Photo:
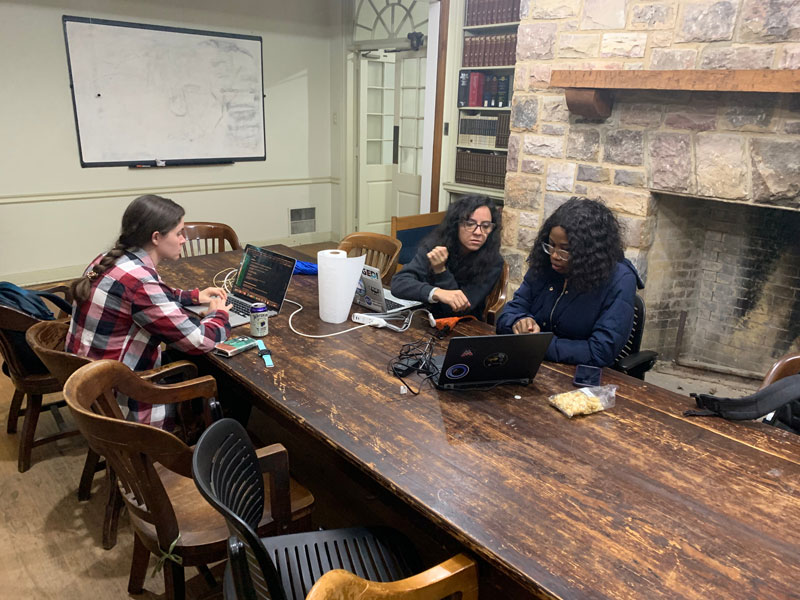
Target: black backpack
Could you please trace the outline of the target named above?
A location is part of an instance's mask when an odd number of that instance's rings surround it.
[[[62,298],[54,293],[28,290],[21,288],[10,282],[0,282],[0,304],[17,310],[40,320],[55,320],[54,316],[42,299],[44,297],[51,301],[62,310],[70,314],[73,308]],[[30,371],[35,373],[46,372],[46,368],[41,362],[28,345],[23,332],[6,330],[6,334],[18,351],[18,356]]]
[[[785,377],[751,395],[740,398],[726,398],[703,394],[690,394],[696,401],[699,410],[691,409],[684,412],[684,416],[718,416],[732,420],[751,420],[775,413],[763,421],[800,435],[800,374]]]

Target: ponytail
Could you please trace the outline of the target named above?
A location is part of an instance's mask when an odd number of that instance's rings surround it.
[[[117,259],[121,257],[129,248],[127,247],[118,240],[114,247],[108,251],[98,263],[88,270],[86,274],[72,283],[70,288],[73,299],[79,303],[87,301],[91,293],[92,283],[116,263]]]

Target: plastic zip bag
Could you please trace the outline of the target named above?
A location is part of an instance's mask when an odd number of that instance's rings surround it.
[[[615,405],[615,399],[616,385],[604,385],[602,386],[585,387],[572,391],[553,395],[548,398],[549,403],[557,408],[565,415],[570,418],[576,415],[590,414],[610,408]]]

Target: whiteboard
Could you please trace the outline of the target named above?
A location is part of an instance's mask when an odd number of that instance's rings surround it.
[[[165,27],[68,16],[62,16],[81,165],[85,167],[127,165],[156,165],[210,163],[266,159],[261,37]]]

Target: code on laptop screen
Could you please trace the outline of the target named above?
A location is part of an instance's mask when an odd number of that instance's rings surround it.
[[[254,302],[264,302],[269,310],[279,311],[291,278],[295,263],[294,259],[252,246],[248,246],[246,251],[234,285],[234,292]]]

